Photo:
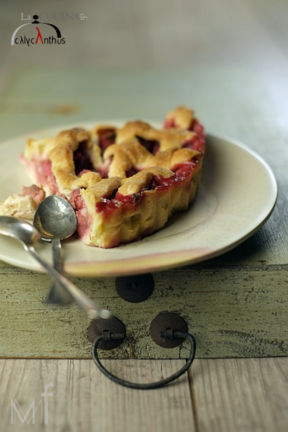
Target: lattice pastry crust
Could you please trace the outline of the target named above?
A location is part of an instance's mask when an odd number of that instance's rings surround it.
[[[205,148],[205,137],[203,127],[195,117],[193,110],[180,106],[166,116],[163,129],[157,129],[145,122],[139,121],[128,122],[121,129],[111,125],[98,125],[92,131],[76,128],[60,132],[56,137],[39,140],[28,139],[22,160],[26,164],[35,183],[49,194],[59,194],[65,196],[74,207],[78,220],[78,234],[86,244],[109,248],[138,239],[163,227],[172,213],[186,209],[194,197],[199,185]]]

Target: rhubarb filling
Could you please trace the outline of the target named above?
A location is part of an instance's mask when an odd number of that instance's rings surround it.
[[[185,147],[193,149],[202,152],[200,153],[204,153],[205,149],[205,137],[204,128],[197,119],[194,118],[187,129],[188,130],[193,132],[197,135],[190,140],[183,143],[182,147],[186,148]],[[179,126],[174,118],[170,118],[165,120],[164,124],[164,128],[166,129],[173,128],[178,128]]]
[[[151,181],[139,193],[128,195],[123,195],[118,192],[114,195],[110,197],[104,197],[96,203],[96,211],[106,217],[119,208],[134,209],[141,203],[145,196],[145,192],[150,190],[163,191],[184,181],[190,179],[192,174],[197,168],[199,161],[197,157],[193,157],[192,161],[176,165],[172,170],[174,174],[167,178],[160,176],[153,176]]]
[[[58,194],[59,190],[55,177],[52,171],[52,164],[50,159],[46,159],[34,158],[32,160],[28,160],[22,157],[22,161],[28,166],[28,169],[32,172],[34,179],[37,184],[48,188],[51,194]]]
[[[194,132],[198,135],[204,137],[204,128],[197,119],[193,119],[188,129],[189,130]]]
[[[97,132],[99,145],[103,154],[106,149],[106,148],[115,143],[116,135],[115,129],[111,128],[101,128],[97,130]]]
[[[109,157],[109,158],[105,160],[101,166],[97,166],[97,172],[99,172],[102,178],[108,178],[109,171],[111,163],[113,158],[111,157]]]
[[[174,118],[169,118],[164,121],[164,126],[163,124],[164,129],[175,128],[179,127],[176,123]]]
[[[186,141],[182,144],[182,148],[190,148],[194,150],[196,150],[202,153],[204,153],[205,149],[205,138],[200,137],[197,135],[196,135],[190,140]]]
[[[109,158],[102,163],[98,165],[94,167],[87,148],[86,141],[80,143],[77,149],[73,153],[73,159],[75,170],[75,174],[79,177],[86,173],[90,171],[94,172],[98,172],[102,178],[108,178],[109,169],[113,158]],[[106,144],[107,146],[107,141]]]
[[[126,174],[126,178],[130,177],[134,175],[140,171],[137,168],[133,167],[132,167],[128,170],[127,170],[125,174]]]
[[[199,135],[204,135],[204,128],[196,118],[193,118],[191,122],[187,129],[187,130],[192,131]],[[164,126],[163,124],[164,129],[174,128],[178,128],[180,127],[177,123],[175,119],[176,118],[169,118],[164,121]]]
[[[43,201],[45,197],[45,191],[36,185],[34,184],[28,187],[23,187],[22,193],[19,195],[24,196],[31,196],[31,197],[37,206],[38,205]]]
[[[194,116],[194,111],[182,106],[169,113],[164,123],[164,129],[171,129],[167,131],[156,130],[142,121],[131,122],[121,129],[108,125],[96,126],[91,132],[76,128],[63,132],[55,139],[44,142],[27,141],[26,157],[21,158],[27,165],[37,184],[24,189],[20,196],[22,201],[28,202],[31,215],[35,208],[44,198],[46,193],[64,196],[73,206],[77,219],[77,233],[84,243],[108,248],[129,242],[162,228],[173,212],[186,209],[195,196],[200,180],[203,156],[205,151],[205,137],[204,128]],[[54,150],[58,146],[61,151]]]
[[[78,147],[73,153],[73,158],[75,169],[75,175],[78,175],[77,176],[84,171],[94,171],[94,168],[88,152],[87,149],[87,144],[84,140],[83,142],[80,142]]]
[[[92,222],[90,217],[89,216],[82,197],[80,193],[80,189],[76,189],[72,191],[69,201],[73,208],[74,208],[77,220],[77,232],[80,238],[82,238],[86,236],[90,229],[91,222]]]
[[[136,137],[141,145],[146,148],[149,152],[155,155],[159,150],[160,146],[159,142],[156,140],[149,140],[145,139],[140,136],[137,135]]]

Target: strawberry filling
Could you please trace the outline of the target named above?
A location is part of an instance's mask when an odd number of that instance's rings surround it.
[[[205,136],[204,132],[204,128],[199,122],[197,119],[193,119],[188,129],[189,130],[194,132],[199,136],[204,138]]]
[[[188,130],[193,132],[197,135],[190,140],[189,140],[183,143],[182,147],[185,148],[185,147],[193,149],[198,151],[202,153],[204,153],[205,149],[205,137],[204,128],[196,118],[193,118],[188,128]],[[166,119],[164,123],[164,128],[168,129],[171,128],[175,128],[179,127],[176,122],[174,118],[169,118],[171,119]]]
[[[39,188],[37,185],[33,184],[32,186],[27,187],[23,187],[23,189],[21,195],[21,196],[25,196],[30,195],[36,205],[39,205],[41,201],[43,201],[45,197],[45,193],[43,189]]]
[[[97,170],[100,174],[102,178],[108,178],[108,177],[110,166],[112,162],[112,157],[109,157],[100,167],[100,164],[97,168]]]
[[[25,163],[32,172],[36,182],[39,185],[46,186],[51,194],[56,194],[60,191],[57,185],[56,180],[52,171],[52,165],[50,159],[45,159],[35,158],[30,161],[24,158],[24,155],[20,160]]]
[[[96,203],[96,208],[97,212],[101,213],[106,217],[119,208],[134,209],[141,203],[145,196],[144,192],[148,190],[156,190],[160,192],[191,178],[193,171],[195,171],[199,163],[198,157],[194,157],[192,161],[176,165],[173,169],[174,174],[167,178],[160,176],[153,176],[152,181],[138,193],[124,196],[118,192],[114,195],[110,197],[104,197]]]
[[[72,191],[69,201],[73,208],[74,208],[77,219],[77,232],[80,238],[84,237],[89,231],[91,222],[91,218],[88,215],[86,207],[85,207],[83,199],[80,193],[80,189],[76,189]]]
[[[193,138],[187,141],[186,141],[182,144],[182,148],[190,148],[194,150],[196,150],[202,153],[204,153],[205,149],[205,137],[200,137],[197,135],[196,134]]]
[[[73,159],[75,168],[75,174],[79,177],[88,172],[98,172],[102,178],[107,178],[109,170],[112,160],[112,158],[107,159],[103,164],[98,164],[97,166],[93,166],[90,156],[87,150],[87,146],[86,146],[85,142],[80,143],[78,148],[74,151],[73,155]]]
[[[87,145],[85,141],[81,142],[80,142],[78,147],[73,153],[73,158],[75,169],[75,175],[78,175],[77,176],[84,171],[94,171],[94,168],[88,152],[87,149]]]
[[[132,167],[128,170],[127,170],[125,174],[126,174],[126,178],[130,177],[134,175],[138,172],[140,172],[134,167]]]
[[[72,206],[76,211],[81,209],[84,208],[84,204],[83,199],[80,193],[80,188],[73,190],[70,196],[70,197],[69,201]]]
[[[160,145],[158,141],[156,140],[148,140],[141,137],[140,136],[136,136],[136,137],[142,146],[144,146],[150,153],[155,154],[159,151]]]
[[[193,118],[190,124],[187,129],[187,130],[195,132],[197,135],[205,137],[204,136],[204,128],[196,118]],[[164,129],[174,128],[178,128],[180,126],[178,125],[177,124],[175,118],[169,118],[164,121],[164,126],[163,124]]]
[[[102,213],[105,217],[112,213],[113,212],[118,208],[125,206],[127,208],[134,208],[139,204],[143,197],[143,193],[134,194],[126,196],[122,195],[121,194],[117,192],[115,198],[103,198],[99,201],[96,204],[96,208],[97,212]]]
[[[178,127],[176,123],[174,118],[169,118],[164,121],[164,126],[163,124],[164,129],[175,128],[177,128]]]
[[[47,159],[47,160],[40,161],[37,163],[35,163],[35,167],[38,183],[45,185],[46,184],[56,183],[55,177],[54,176],[52,172],[52,166],[51,161]]]
[[[115,143],[116,135],[115,130],[112,128],[105,128],[101,129],[98,129],[97,133],[99,141],[99,145],[102,151],[102,155],[106,149],[106,148]]]

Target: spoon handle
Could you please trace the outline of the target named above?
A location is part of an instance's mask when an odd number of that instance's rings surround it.
[[[54,269],[58,271],[60,274],[62,271],[61,252],[61,243],[59,238],[55,237],[52,240],[52,249],[53,261],[53,265]]]
[[[37,262],[49,273],[56,283],[60,284],[71,296],[76,303],[86,312],[89,318],[93,319],[98,318],[102,318],[106,319],[111,317],[111,313],[106,309],[104,309],[99,306],[64,276],[57,271],[49,264],[41,258],[32,245],[24,245],[24,247]]]
[[[53,304],[63,305],[71,303],[73,300],[71,296],[67,291],[63,289],[61,285],[55,283],[55,280],[52,281],[50,288],[47,299],[47,302]],[[61,242],[59,238],[55,237],[52,240],[52,246],[53,266],[55,270],[62,274],[61,246]]]

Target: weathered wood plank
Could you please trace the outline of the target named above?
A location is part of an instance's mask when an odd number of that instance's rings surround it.
[[[46,47],[45,51],[12,47],[7,43],[12,28],[20,23],[20,0],[3,8],[2,29],[7,36],[0,40],[2,57],[0,119],[0,140],[37,129],[66,123],[77,124],[91,119],[126,118],[162,119],[165,112],[179,103],[193,105],[209,131],[236,137],[263,155],[275,171],[279,185],[279,200],[272,217],[252,238],[228,254],[199,266],[156,275],[157,283],[156,291],[148,302],[133,307],[115,296],[113,280],[76,281],[90,294],[107,305],[128,324],[130,338],[128,344],[114,355],[130,357],[185,356],[186,350],[161,351],[149,341],[148,330],[151,319],[163,309],[176,310],[185,316],[198,341],[198,355],[203,357],[220,356],[287,355],[287,268],[288,258],[287,157],[287,107],[283,102],[288,98],[286,44],[286,4],[275,7],[267,0],[262,1],[260,11],[253,0],[221,2],[217,6],[203,2],[197,6],[186,0],[167,6],[165,0],[149,1],[135,4],[129,0],[99,5],[89,5],[88,20],[80,23],[73,14],[79,12],[78,2],[69,3],[70,16],[61,17],[62,3],[53,6],[54,17],[51,16],[51,5],[44,5],[40,13],[59,25],[70,41],[56,57],[57,47]],[[45,276],[11,268],[3,263],[1,279],[1,312],[4,317],[1,329],[0,355],[90,356],[89,348],[84,335],[87,321],[76,308],[52,311],[41,303],[49,283]],[[31,1],[24,12],[34,14]],[[15,16],[15,4],[19,6],[19,16]],[[240,33],[234,31],[235,25],[242,29]],[[126,65],[121,70],[114,65]],[[75,109],[63,109],[64,104]]]
[[[110,382],[95,367],[91,360],[0,360],[1,425],[7,432],[14,430],[20,423],[22,431],[31,430],[32,425],[23,425],[14,408],[14,425],[11,425],[11,399],[21,411],[24,416],[34,399],[37,406],[47,385],[51,395],[48,399],[48,425],[43,424],[44,420],[38,408],[35,414],[35,422],[38,430],[82,430],[91,429],[95,426],[104,431],[116,430],[123,431],[145,430],[174,431],[181,425],[181,430],[204,432],[208,431],[263,432],[274,430],[278,432],[287,432],[287,411],[288,362],[287,358],[278,359],[212,360],[196,360],[189,373],[192,398],[196,415],[194,420],[187,378],[183,377],[176,384],[161,390],[142,392],[125,389]],[[180,366],[181,361],[116,361],[106,360],[106,366],[126,378],[144,382],[169,374]]]
[[[193,432],[195,429],[189,389],[188,376],[181,377],[176,384],[156,391],[137,391],[121,387],[108,380],[95,366],[92,361],[84,360],[49,360],[0,360],[0,398],[2,402],[0,407],[1,429],[8,432],[18,430],[30,432],[33,427],[40,431],[82,431],[87,430],[127,432],[158,431],[173,432],[181,426],[181,431]],[[183,361],[122,361],[106,360],[106,367],[127,379],[142,382],[149,382],[170,374],[182,366]],[[34,399],[36,408],[35,417],[35,426],[22,423],[14,408],[11,409],[11,399],[24,417]],[[45,418],[45,409],[42,416],[38,404],[45,399],[41,395],[45,390],[45,386],[51,395],[47,398],[48,406]],[[11,414],[14,423],[11,425]]]
[[[127,325],[127,339],[121,348],[104,354],[116,358],[185,358],[188,352],[187,347],[166,350],[157,346],[149,337],[149,327],[152,320],[158,313],[168,310],[180,313],[186,319],[190,331],[195,335],[197,342],[197,356],[202,358],[223,357],[283,356],[288,354],[288,338],[287,305],[288,301],[287,278],[287,269],[270,266],[265,272],[250,268],[180,269],[154,274],[155,289],[151,297],[144,302],[137,304],[128,303],[118,297],[115,287],[115,280],[111,278],[103,279],[73,279],[79,287],[102,305],[107,307]],[[90,358],[90,345],[85,336],[88,321],[85,315],[75,306],[60,308],[50,307],[43,303],[49,286],[49,278],[45,275],[5,266],[0,269],[0,356],[5,357],[47,357]]]
[[[288,423],[288,358],[276,358],[274,359],[256,359],[200,360],[195,362],[189,373],[192,398],[197,408],[197,429],[201,432],[232,432],[269,432],[273,431],[286,432]]]

